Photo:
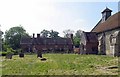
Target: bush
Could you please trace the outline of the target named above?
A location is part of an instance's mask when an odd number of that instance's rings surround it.
[[[18,53],[22,53],[22,49],[18,49],[17,51]]]
[[[7,51],[7,54],[9,54],[13,55],[14,53],[10,51]]]
[[[1,50],[0,55],[2,56],[6,56],[7,52],[4,51],[3,53]]]
[[[15,55],[19,54],[18,53],[17,51],[12,49],[13,48],[7,48],[7,52],[11,52]]]

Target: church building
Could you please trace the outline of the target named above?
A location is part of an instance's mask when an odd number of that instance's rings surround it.
[[[112,10],[110,10],[110,9],[106,7],[106,9],[102,11],[102,17],[101,19],[91,31],[91,32],[95,32],[97,33],[98,43],[99,41],[98,50],[99,52],[98,53],[105,55],[120,56],[120,12],[117,12],[117,13],[113,15],[111,14]]]

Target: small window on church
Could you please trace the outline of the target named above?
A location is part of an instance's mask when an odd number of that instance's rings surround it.
[[[109,42],[110,40],[110,44],[112,44],[112,41],[113,35],[110,35]]]

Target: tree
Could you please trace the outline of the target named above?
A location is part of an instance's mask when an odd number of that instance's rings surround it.
[[[6,44],[7,44],[14,49],[16,49],[20,48],[20,43],[21,37],[30,37],[28,33],[26,33],[26,30],[21,26],[15,26],[17,27],[13,27],[9,29],[9,30],[5,32],[5,40]]]
[[[64,35],[64,37],[68,38],[70,34],[73,34],[75,32],[72,30],[68,29],[63,31]]]
[[[3,33],[0,29],[0,51],[2,51],[2,37]]]
[[[73,40],[74,46],[79,47],[80,43],[80,38],[76,36],[75,35]]]
[[[51,35],[49,37],[53,38],[60,37],[58,36],[59,32],[51,30],[49,34]]]
[[[84,31],[80,30],[77,30],[75,34],[76,37],[80,38],[81,37],[81,33]]]
[[[81,30],[77,30],[74,37],[73,41],[75,46],[78,47],[79,47],[80,44],[81,34],[83,31]]]
[[[44,29],[45,30],[41,31],[41,36],[47,38],[48,37],[50,32],[49,31]]]

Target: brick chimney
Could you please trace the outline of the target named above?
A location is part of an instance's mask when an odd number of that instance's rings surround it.
[[[33,38],[35,38],[35,34],[33,32]]]
[[[40,34],[37,34],[37,38],[40,38]]]

